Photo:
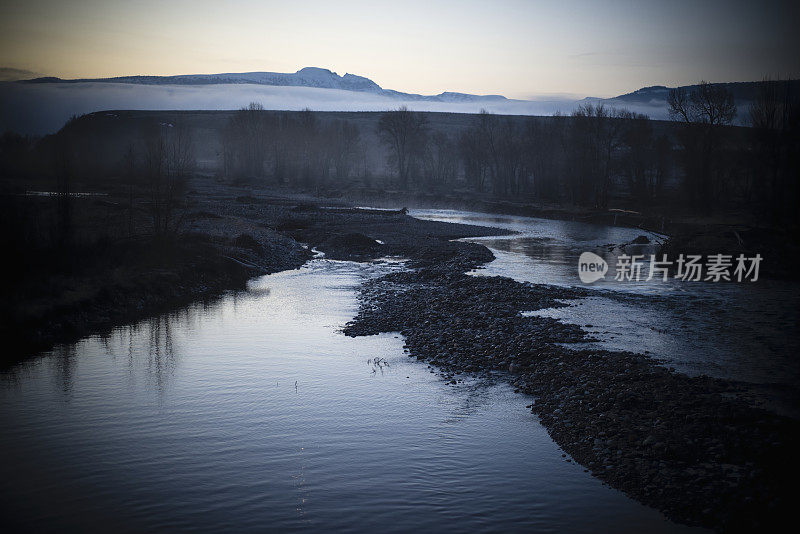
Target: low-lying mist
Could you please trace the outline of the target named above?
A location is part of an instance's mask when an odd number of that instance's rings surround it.
[[[284,110],[300,110],[307,108],[318,111],[382,111],[397,108],[404,105],[413,110],[467,113],[476,113],[483,109],[497,114],[510,115],[551,115],[558,111],[568,114],[577,105],[574,99],[553,97],[532,101],[509,100],[493,102],[475,102],[453,103],[398,99],[364,92],[304,87],[243,84],[225,84],[209,86],[145,85],[88,82],[84,83],[0,83],[0,131],[13,131],[23,134],[44,134],[56,132],[71,116],[105,110],[234,110],[255,101],[261,103],[265,109]]]

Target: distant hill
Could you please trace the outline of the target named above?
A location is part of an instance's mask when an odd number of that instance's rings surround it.
[[[639,89],[630,93],[614,97],[613,100],[629,102],[643,102],[666,101],[670,88],[665,86],[651,86]],[[722,83],[714,83],[715,86],[720,86],[731,92],[737,101],[752,101],[757,97],[758,85],[761,82],[726,82]],[[800,80],[789,80],[793,91],[800,89]],[[680,86],[688,91],[692,91],[698,89],[700,85],[692,85],[688,86]]]
[[[384,89],[368,78],[347,73],[343,76],[324,68],[312,67],[305,67],[293,73],[257,72],[161,76],[130,76],[90,79],[63,79],[52,77],[45,77],[26,80],[26,83],[117,83],[151,85],[208,85],[231,84],[250,84],[272,86],[308,87],[363,92],[410,101],[445,102],[494,102],[508,100],[502,95],[477,95],[453,92],[444,92],[438,95],[420,95]]]
[[[633,92],[606,99],[594,98],[588,98],[583,101],[603,103],[617,108],[624,107],[647,115],[654,119],[668,119],[668,110],[667,99],[671,88],[664,86],[652,86],[639,89]],[[748,110],[752,102],[756,99],[758,90],[758,82],[727,82],[713,84],[723,87],[732,93],[738,111],[737,122],[743,125],[746,121]],[[796,95],[800,90],[800,80],[790,80],[792,90]],[[698,84],[688,86],[681,86],[689,92],[698,89]]]

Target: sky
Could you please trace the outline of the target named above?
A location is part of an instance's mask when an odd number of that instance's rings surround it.
[[[717,0],[628,1],[572,0],[544,1],[498,0],[491,1],[381,0],[362,1],[174,0],[0,0],[0,80],[44,75],[68,78],[262,71],[293,72],[305,66],[325,67],[342,75],[348,72],[368,77],[385,88],[426,95],[449,91],[523,98],[557,94],[609,97],[651,85],[686,85],[701,81],[747,81],[800,75],[800,39],[792,26],[800,19],[800,2]]]

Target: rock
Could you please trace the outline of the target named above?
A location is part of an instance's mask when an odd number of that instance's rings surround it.
[[[325,253],[327,257],[334,259],[357,260],[362,259],[370,259],[376,257],[380,254],[381,245],[374,239],[360,233],[350,232],[352,233],[338,234],[327,239],[317,247],[317,248]]]
[[[258,253],[262,252],[263,248],[259,242],[252,236],[248,234],[241,234],[233,240],[233,244],[238,247],[248,249]]]

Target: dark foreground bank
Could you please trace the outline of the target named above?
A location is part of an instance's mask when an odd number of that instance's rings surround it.
[[[413,261],[414,270],[394,273],[366,283],[361,291],[362,308],[344,332],[353,336],[398,331],[404,334],[409,355],[437,366],[455,385],[458,374],[496,372],[536,399],[531,408],[564,451],[600,479],[664,513],[673,520],[728,531],[753,531],[777,526],[788,514],[790,484],[794,483],[797,422],[751,406],[739,397],[737,384],[705,377],[691,378],[659,366],[641,354],[567,349],[559,344],[583,340],[587,335],[578,327],[544,317],[523,317],[520,312],[563,306],[558,300],[585,296],[585,291],[519,283],[508,278],[467,276],[464,272],[492,259],[483,247],[455,242],[458,252],[449,251],[439,262],[430,256]]]
[[[73,223],[70,241],[43,246],[39,238],[25,236],[25,226],[42,225],[57,217],[57,202],[53,197],[13,194],[2,197],[7,218],[18,226],[5,225],[3,249],[9,252],[5,268],[8,282],[0,293],[0,333],[9,343],[0,360],[0,367],[7,368],[57,343],[68,343],[186,305],[194,301],[215,299],[227,291],[245,289],[248,279],[265,274],[298,268],[314,255],[313,248],[324,251],[329,258],[359,260],[378,256],[433,257],[440,259],[459,247],[446,240],[478,234],[489,235],[496,230],[420,221],[399,211],[328,209],[298,198],[274,197],[247,189],[223,185],[199,176],[192,183],[184,205],[173,214],[181,224],[174,232],[155,234],[151,231],[152,214],[130,202],[126,190],[113,190],[101,196],[79,196],[72,199]]]

